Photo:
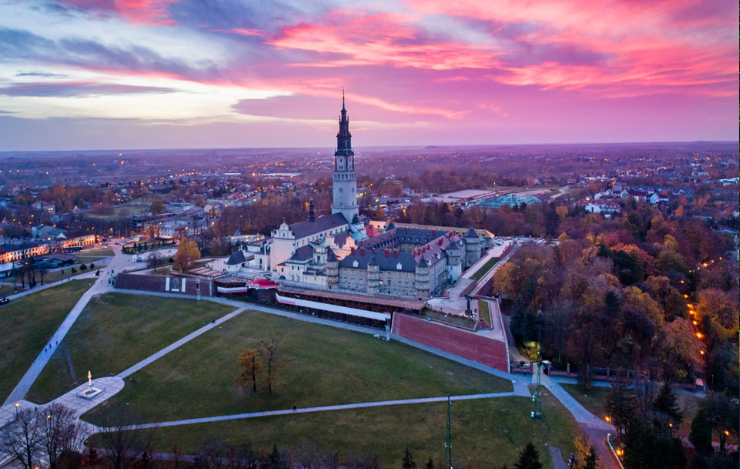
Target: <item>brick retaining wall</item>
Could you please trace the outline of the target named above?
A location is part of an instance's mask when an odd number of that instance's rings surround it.
[[[393,334],[452,354],[508,373],[507,353],[505,343],[472,332],[468,332],[430,321],[403,314],[395,313],[393,321]]]

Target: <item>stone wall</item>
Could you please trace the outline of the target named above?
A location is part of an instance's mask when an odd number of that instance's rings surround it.
[[[116,277],[115,288],[121,289],[180,294],[184,296],[197,297],[200,289],[200,296],[206,297],[211,296],[216,296],[216,289],[211,280],[207,279],[190,278],[169,276],[151,275],[141,275],[126,273],[121,273]]]

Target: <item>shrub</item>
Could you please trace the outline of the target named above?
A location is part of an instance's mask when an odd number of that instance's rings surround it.
[[[80,270],[83,271],[87,270],[87,266],[84,264],[83,264],[80,266]]]

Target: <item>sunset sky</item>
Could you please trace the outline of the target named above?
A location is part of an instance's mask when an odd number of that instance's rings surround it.
[[[722,140],[738,141],[738,3],[734,1],[651,0],[552,0],[548,1],[442,0],[318,1],[293,0],[0,0],[0,150],[45,150],[228,147],[332,147],[344,86],[355,146]]]

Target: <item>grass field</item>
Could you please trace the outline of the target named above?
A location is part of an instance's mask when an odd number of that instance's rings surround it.
[[[137,213],[149,211],[149,205],[122,205],[118,206],[113,206],[113,213],[109,215],[97,214],[89,212],[85,213],[86,218],[109,220],[120,218],[130,217],[133,213]]]
[[[103,248],[101,249],[97,249],[88,251],[84,251],[82,255],[87,256],[99,256],[108,257],[113,256],[116,254],[115,253],[112,249],[108,248]]]
[[[498,262],[499,258],[491,258],[479,269],[469,277],[476,281],[477,281],[484,277],[495,265]]]
[[[77,262],[86,264],[89,266],[90,263],[95,263],[100,261],[106,257],[106,256],[100,257],[102,256],[77,256],[76,258]]]
[[[315,445],[319,452],[338,451],[340,464],[345,463],[349,455],[364,457],[374,454],[378,455],[384,467],[399,467],[406,447],[412,452],[418,467],[423,467],[431,456],[435,463],[443,460],[446,418],[446,403],[429,403],[291,415],[172,427],[160,428],[155,437],[155,451],[168,452],[173,444],[181,444],[187,454],[194,454],[201,443],[210,438],[221,438],[233,445],[250,444],[257,450],[270,451],[273,445],[289,448],[294,458],[300,454],[300,445]],[[512,467],[524,445],[530,441],[534,443],[546,468],[553,468],[547,445],[557,446],[565,456],[574,450],[572,442],[577,430],[577,423],[559,402],[547,394],[543,394],[543,419],[537,422],[530,418],[531,399],[524,397],[513,397],[453,402],[451,407],[453,458],[453,467],[466,467],[466,463],[477,469],[498,469],[505,464]],[[97,445],[94,437],[88,444]]]
[[[513,388],[509,381],[464,366],[394,341],[388,342],[376,339],[369,335],[272,315],[247,311],[220,327],[204,334],[131,376],[123,390],[102,406],[85,415],[85,419],[96,423],[105,406],[127,403],[148,421],[160,421],[292,408],[294,404],[305,407],[410,398],[443,396],[446,389],[454,395],[509,391]],[[240,373],[238,354],[248,348],[258,346],[258,340],[278,336],[284,337],[283,351],[285,360],[278,376],[279,383],[274,394],[268,394],[264,380],[260,380],[256,395],[249,390],[241,392],[236,383]]]
[[[231,312],[233,308],[215,303],[137,295],[109,293],[92,299],[83,311],[32,387],[27,398],[35,403],[45,403],[68,391],[86,380],[88,369],[96,376],[116,374],[133,365],[209,322]],[[71,361],[74,377],[69,366]]]
[[[599,387],[594,387],[589,391],[583,391],[577,384],[562,384],[563,388],[577,400],[581,404],[594,415],[602,419],[606,417],[607,413],[604,409],[604,404],[609,388]]]
[[[488,302],[485,300],[479,300],[478,302],[479,308],[480,318],[484,321],[490,326],[492,326],[492,322]]]
[[[18,283],[16,287],[12,285],[0,285],[0,296],[7,296],[15,294],[16,290],[19,294],[20,293],[26,290],[25,289],[21,287],[20,283]]]
[[[44,347],[58,327],[83,294],[92,284],[91,280],[73,282],[37,292],[18,299],[0,308],[0,363],[0,404],[4,401]]]

